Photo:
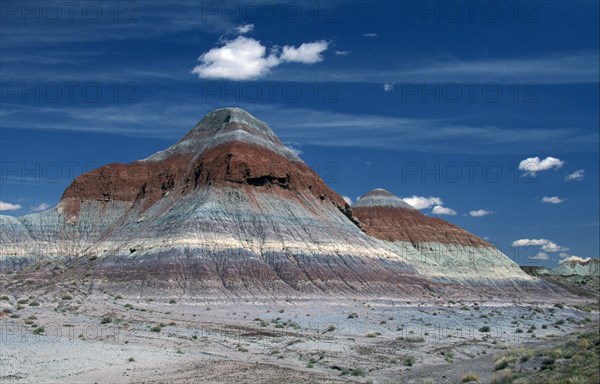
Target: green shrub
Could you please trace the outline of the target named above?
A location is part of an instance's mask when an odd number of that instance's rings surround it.
[[[512,370],[508,369],[506,369],[501,371],[494,374],[490,383],[491,384],[512,384],[514,379],[514,376]]]
[[[403,358],[403,363],[404,365],[409,367],[413,366],[415,362],[415,358],[411,356],[407,356]]]
[[[554,363],[555,363],[555,359],[551,357],[547,357],[543,359],[541,363],[540,370],[552,370],[555,368]]]
[[[496,362],[495,365],[495,371],[503,370],[504,369],[508,367],[509,363],[508,359],[502,358]]]
[[[472,373],[469,373],[462,377],[461,383],[465,383],[471,381],[479,382],[479,380],[480,380],[478,376]]]

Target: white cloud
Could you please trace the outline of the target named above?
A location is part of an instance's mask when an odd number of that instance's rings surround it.
[[[303,154],[303,151],[301,149],[294,147],[288,145],[287,148],[294,154],[299,157],[299,156]]]
[[[559,261],[560,265],[561,264],[568,262],[578,262],[580,263],[589,261],[592,258],[583,258],[578,256],[572,255],[571,255],[566,258]]]
[[[437,205],[433,207],[432,212],[433,214],[440,215],[456,215],[457,213],[456,211],[450,208],[441,206],[442,205]]]
[[[223,47],[213,48],[199,57],[201,64],[195,67],[191,72],[199,75],[202,78],[238,80],[245,80],[262,77],[268,73],[271,68],[279,64],[279,60],[274,55],[265,56],[266,48],[258,41],[253,39],[240,36],[234,40],[226,42]]]
[[[236,28],[236,31],[240,34],[245,34],[251,32],[254,28],[254,24],[244,24],[246,25],[242,25]]]
[[[568,248],[560,246],[553,242],[547,239],[520,239],[513,242],[512,245],[513,247],[534,246],[541,246],[541,249],[546,252],[559,252],[568,250]]]
[[[568,248],[560,246],[553,242],[549,241],[548,243],[543,245],[541,249],[547,252],[558,252],[568,250]]]
[[[489,215],[493,213],[493,212],[484,209],[480,209],[478,210],[474,210],[469,212],[469,215],[473,217],[481,217]]]
[[[365,37],[378,37],[378,34],[376,33],[366,33],[362,35]]]
[[[394,90],[394,85],[390,83],[385,83],[383,86],[383,88],[385,92],[389,92]]]
[[[558,204],[562,203],[564,200],[556,196],[548,197],[549,196],[545,196],[541,199],[543,203]]]
[[[543,252],[539,252],[535,255],[528,258],[531,260],[549,260],[549,256],[547,253]]]
[[[312,43],[305,43],[296,48],[292,46],[284,46],[279,57],[274,49],[270,54],[266,55],[267,49],[256,39],[240,36],[233,40],[226,41],[224,46],[211,49],[203,54],[197,59],[202,63],[193,68],[192,73],[197,74],[200,78],[238,80],[249,80],[263,77],[269,73],[271,68],[275,67],[284,62],[296,62],[310,64],[324,60],[321,53],[327,49],[328,43],[324,41],[319,41]]]
[[[582,181],[585,176],[585,171],[584,169],[580,169],[570,174],[565,177],[565,181]]]
[[[303,152],[299,147],[300,144],[297,142],[284,142],[285,146],[294,154],[299,157]]]
[[[13,211],[18,210],[22,208],[22,206],[18,204],[14,204],[6,202],[0,201],[0,211]]]
[[[566,252],[560,252],[559,255],[560,258],[563,259],[583,260],[588,260],[589,258],[588,259],[584,259],[576,255],[571,254]]]
[[[443,205],[442,199],[438,197],[425,197],[413,195],[412,197],[401,198],[403,201],[417,209],[421,210],[422,209],[427,209],[435,205]]]
[[[343,195],[345,196],[341,196],[348,205],[352,205],[353,203],[352,199],[350,197]]]
[[[350,51],[344,51],[336,50],[333,52],[337,55],[343,56],[346,55],[350,54]]]
[[[321,53],[325,51],[328,47],[328,43],[325,41],[318,41],[311,43],[303,43],[297,48],[290,46],[283,46],[279,60],[286,62],[295,62],[307,64],[311,64],[319,62],[323,60]]]
[[[45,210],[51,207],[50,206],[50,205],[46,203],[42,203],[39,205],[34,207],[30,207],[30,210],[36,212],[40,212]]]
[[[549,156],[544,159],[540,159],[540,157],[534,157],[525,159],[520,162],[518,168],[520,170],[525,171],[525,175],[535,176],[537,172],[560,168],[566,163],[558,158],[551,157]]]
[[[544,239],[521,239],[514,241],[512,244],[513,247],[528,246],[539,246],[547,243],[550,240]]]

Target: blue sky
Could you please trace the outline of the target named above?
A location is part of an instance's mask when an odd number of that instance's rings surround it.
[[[105,164],[138,160],[173,143],[209,111],[217,107],[240,106],[269,124],[286,144],[300,151],[302,159],[315,169],[335,191],[353,200],[377,186],[409,199],[426,214],[443,218],[489,240],[520,264],[552,266],[571,256],[598,257],[599,193],[599,10],[597,1],[448,2],[422,1],[199,2],[181,1],[80,2],[76,3],[1,1],[0,48],[1,214],[21,216],[56,204],[73,176]]]

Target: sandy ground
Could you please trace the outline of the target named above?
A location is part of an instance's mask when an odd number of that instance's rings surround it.
[[[16,383],[335,383],[339,382],[422,383],[427,379],[434,383],[458,383],[466,372],[475,372],[485,384],[494,373],[493,356],[513,348],[553,343],[569,334],[598,326],[598,310],[582,311],[566,304],[563,308],[554,307],[554,303],[447,302],[427,303],[416,301],[357,299],[328,299],[304,301],[247,300],[243,299],[222,301],[173,298],[153,299],[122,297],[115,293],[96,294],[85,297],[75,292],[71,295],[43,295],[31,298],[9,296],[0,301],[4,313],[0,321],[0,382]]]

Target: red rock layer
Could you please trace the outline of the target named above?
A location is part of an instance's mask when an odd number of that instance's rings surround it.
[[[365,232],[374,237],[388,241],[405,241],[413,243],[434,242],[479,247],[492,247],[492,245],[476,236],[444,220],[427,216],[416,210],[393,207],[375,206],[355,207],[351,210],[360,221]]]
[[[261,188],[273,193],[285,193],[302,201],[301,194],[308,193],[323,201],[330,201],[345,212],[349,212],[345,201],[325,184],[315,172],[302,162],[291,161],[280,155],[260,146],[241,142],[229,142],[208,150],[196,157],[188,154],[179,154],[160,161],[140,161],[128,164],[115,163],[97,169],[77,177],[64,193],[61,202],[67,215],[78,215],[81,202],[92,200],[104,202],[118,201],[142,204],[143,209],[147,209],[162,196],[168,193],[188,194],[202,185]]]

